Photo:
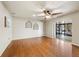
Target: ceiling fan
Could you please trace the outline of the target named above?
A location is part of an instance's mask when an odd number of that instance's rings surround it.
[[[42,12],[47,15],[52,15],[50,16],[54,15],[61,14],[61,12],[57,13],[54,13],[53,11],[46,9]]]
[[[42,13],[38,14],[37,15],[37,16],[44,17],[46,19],[53,17],[51,16],[62,14],[62,12],[54,12],[54,10],[48,9],[42,9],[44,10],[40,11]]]

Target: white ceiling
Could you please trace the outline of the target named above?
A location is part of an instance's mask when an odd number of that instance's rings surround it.
[[[12,15],[12,16],[19,17],[27,18],[28,17],[33,17],[33,14],[35,14],[39,13],[39,10],[43,8],[49,8],[57,12],[58,11],[63,12],[62,15],[70,13],[75,12],[79,10],[79,2],[77,1],[78,2],[74,2],[70,1],[72,2],[66,1],[5,1],[7,2],[3,2],[3,3],[5,6],[9,11]]]

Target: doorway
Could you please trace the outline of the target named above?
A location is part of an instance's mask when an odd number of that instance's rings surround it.
[[[72,40],[72,23],[56,23],[56,38],[60,39],[71,42]]]

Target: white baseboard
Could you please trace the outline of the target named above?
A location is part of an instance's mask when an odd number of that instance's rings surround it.
[[[73,45],[78,46],[79,46],[79,44],[73,43],[72,42]]]
[[[12,40],[17,40],[26,39],[38,37],[43,37],[41,36],[35,36],[33,37],[27,37],[15,38]]]

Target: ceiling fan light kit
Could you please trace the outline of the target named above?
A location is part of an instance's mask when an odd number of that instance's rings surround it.
[[[45,16],[46,19],[50,19],[51,18],[50,14],[49,16]]]

